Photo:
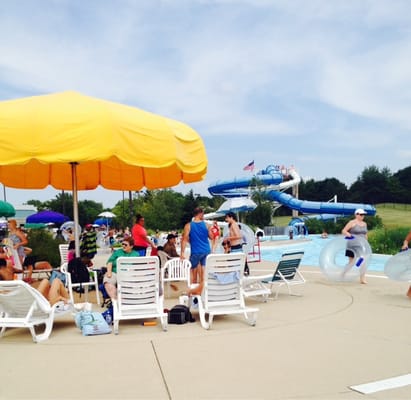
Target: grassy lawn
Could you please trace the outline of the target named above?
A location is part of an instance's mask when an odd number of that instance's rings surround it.
[[[410,229],[411,229],[411,204],[404,204],[384,203],[376,206],[377,210],[377,214],[382,220],[385,227],[390,229],[395,228],[400,228],[404,227]],[[282,217],[275,216],[272,223],[276,226],[287,226],[291,219],[291,217],[287,216],[280,216]]]
[[[411,205],[406,204],[402,204],[384,203],[376,206],[377,210],[377,215],[382,219],[383,223],[386,228],[399,228],[404,227],[410,229],[411,227]]]

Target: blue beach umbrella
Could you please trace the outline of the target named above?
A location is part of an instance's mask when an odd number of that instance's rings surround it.
[[[70,219],[66,216],[60,213],[48,210],[45,210],[31,215],[26,218],[26,222],[29,223],[53,223],[59,225],[69,220]]]

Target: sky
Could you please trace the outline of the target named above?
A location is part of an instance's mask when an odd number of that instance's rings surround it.
[[[181,184],[173,189],[186,193],[190,190],[197,194],[208,195],[207,188],[217,180],[228,181],[246,175],[242,168],[254,159],[256,171],[271,164],[294,166],[302,178],[320,180],[333,177],[350,186],[367,167],[387,168],[393,173],[411,165],[411,2],[407,0],[120,0],[1,0],[0,7],[0,101],[69,90],[133,106],[185,122],[196,130],[204,141],[208,159],[208,172],[204,181],[190,185]],[[34,191],[5,188],[0,196],[17,206],[31,199],[46,201],[60,193],[52,188]],[[79,192],[79,200],[95,200],[110,208],[129,194],[100,189]]]

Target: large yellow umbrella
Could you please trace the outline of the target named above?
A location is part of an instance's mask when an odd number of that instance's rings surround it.
[[[189,183],[203,180],[207,170],[207,158],[202,138],[192,129],[183,123],[144,111],[137,108],[86,96],[75,92],[65,92],[55,94],[45,95],[0,102],[0,182],[6,186],[15,188],[40,189],[50,185],[59,190],[73,190],[74,218],[78,223],[77,190],[91,190],[100,185],[105,188],[116,190],[139,190],[144,187],[151,189],[171,187],[181,182]],[[78,250],[78,232],[76,232],[76,247]]]

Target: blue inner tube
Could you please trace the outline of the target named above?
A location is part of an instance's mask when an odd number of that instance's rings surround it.
[[[329,242],[321,251],[319,262],[322,273],[329,279],[335,281],[352,281],[356,279],[360,276],[360,273],[365,273],[369,263],[372,252],[371,248],[367,240],[360,236],[353,237],[352,239],[347,239],[343,236],[341,236]],[[350,260],[344,255],[347,248],[347,244],[349,245],[349,249],[354,253],[354,262],[351,268],[347,267]]]

